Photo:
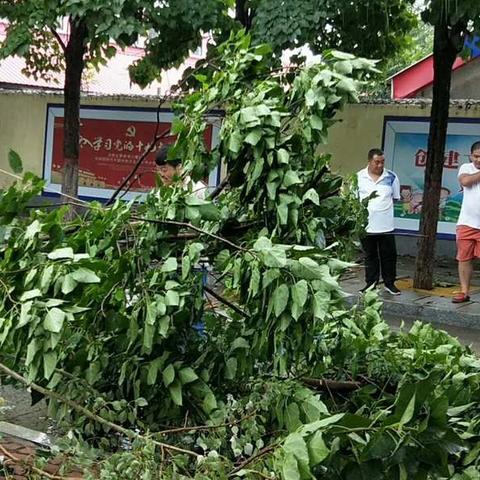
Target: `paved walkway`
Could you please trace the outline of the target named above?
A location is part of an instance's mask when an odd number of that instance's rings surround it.
[[[0,440],[0,456],[3,457],[0,468],[0,480],[27,480],[33,477],[45,479],[50,478],[61,478],[67,480],[82,480],[82,471],[72,470],[65,472],[60,472],[63,463],[65,463],[65,459],[60,457],[51,459],[39,470],[32,470],[35,458],[39,456],[38,446],[25,440],[14,437],[7,436],[3,436]],[[41,473],[45,471],[47,475]]]
[[[432,291],[413,289],[414,258],[409,257],[401,257],[398,263],[397,287],[402,290],[402,295],[394,296],[384,291],[382,283],[378,288],[379,294],[383,301],[383,306],[385,317],[393,326],[397,326],[403,321],[408,325],[416,319],[431,323],[447,331],[460,339],[463,343],[472,345],[474,349],[480,352],[480,276],[477,271],[474,277],[470,303],[453,304],[451,300],[454,294],[459,291],[455,262],[446,260],[438,264],[435,270],[436,286]],[[342,277],[341,285],[344,291],[348,294],[347,298],[350,303],[356,302],[361,288],[365,286],[363,266],[359,266],[353,268]]]

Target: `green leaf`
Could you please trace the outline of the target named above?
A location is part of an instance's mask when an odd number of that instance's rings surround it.
[[[290,155],[288,151],[282,148],[280,148],[277,152],[277,159],[279,164],[288,164]]]
[[[169,257],[164,263],[161,268],[161,272],[166,273],[176,271],[178,267],[177,260],[175,257]]]
[[[198,378],[197,374],[195,373],[193,369],[189,367],[186,367],[181,369],[178,373],[181,384],[183,385],[196,381]]]
[[[276,268],[272,269],[269,269],[263,276],[263,282],[262,284],[264,289],[268,287],[272,282],[279,278],[280,274],[280,271]],[[285,256],[285,261],[286,261],[286,257]],[[285,255],[285,252],[283,252],[284,254]]]
[[[300,472],[299,471],[297,461],[293,454],[287,454],[283,461],[282,469],[283,479],[286,480],[301,480]]]
[[[148,406],[148,403],[146,399],[142,397],[140,397],[135,400],[135,404],[139,407],[143,407]]]
[[[362,458],[369,460],[382,460],[387,459],[391,455],[392,455],[396,448],[396,444],[392,437],[385,433],[379,432],[374,435],[363,451]]]
[[[399,425],[403,425],[408,423],[413,417],[415,410],[415,406],[416,394],[414,393],[411,398],[406,408],[403,413],[399,422]]]
[[[232,357],[227,360],[226,364],[226,368],[225,377],[230,380],[232,380],[235,378],[237,369],[237,359],[234,357]]]
[[[66,274],[64,278],[62,284],[61,290],[64,295],[66,295],[70,293],[75,289],[78,284],[73,278],[72,274]]]
[[[72,279],[79,283],[85,283],[89,284],[94,283],[100,283],[100,278],[91,270],[83,267],[70,273],[72,277]]]
[[[47,381],[50,378],[56,367],[58,359],[57,357],[57,353],[53,351],[49,351],[51,352],[44,353],[43,358],[44,372],[44,376]]]
[[[210,393],[207,393],[203,400],[202,405],[203,408],[206,413],[209,414],[214,410],[217,408],[217,402],[215,397],[213,393],[209,392]]]
[[[62,329],[65,318],[65,312],[64,312],[58,308],[51,308],[45,317],[43,324],[44,328],[48,331],[56,333],[59,333]]]
[[[298,175],[295,171],[291,170],[290,170],[285,173],[285,175],[283,181],[283,186],[287,188],[293,185],[302,183],[302,182]]]
[[[17,152],[11,149],[10,148],[8,155],[8,160],[11,170],[16,174],[21,174],[23,171],[23,166],[21,158]]]
[[[240,152],[242,145],[243,141],[243,137],[239,131],[237,130],[236,130],[230,135],[228,149],[234,153],[236,153]]]
[[[300,418],[300,412],[297,403],[293,402],[286,407],[284,418],[285,418],[285,424],[289,432],[293,432],[302,425]]]
[[[317,465],[329,456],[330,452],[323,439],[323,435],[320,431],[316,431],[311,438],[308,443],[308,449],[310,460],[311,467]]]
[[[31,289],[33,290],[25,291],[20,297],[20,302],[24,302],[41,296],[42,294],[42,292],[38,289]]]
[[[249,349],[250,347],[250,345],[247,340],[242,337],[237,337],[232,343],[230,350],[233,351],[237,349]]]
[[[313,203],[318,206],[320,203],[320,201],[318,193],[312,188],[310,188],[303,196],[302,201],[305,202],[305,200],[309,200]]]
[[[313,129],[318,130],[322,130],[323,128],[323,123],[322,119],[318,116],[316,115],[312,115],[310,118],[310,124],[312,128]]]
[[[30,365],[34,358],[36,353],[39,351],[41,345],[38,341],[36,337],[34,337],[30,342],[28,345],[27,349],[27,353],[25,363],[26,366]]]
[[[64,247],[66,248],[60,248],[55,250],[51,252],[47,255],[49,259],[53,260],[64,259],[72,259],[74,258],[74,254],[73,249],[69,247]]]
[[[150,385],[154,385],[156,382],[159,369],[163,363],[160,357],[151,362],[148,368],[147,375],[147,384]]]
[[[168,306],[178,306],[180,303],[180,299],[179,295],[176,291],[172,290],[168,290],[165,295],[165,305]]]
[[[292,295],[292,300],[300,306],[298,307],[302,307],[305,305],[308,295],[308,284],[305,280],[301,280],[295,284],[291,287]]]
[[[48,265],[45,269],[42,274],[40,283],[40,287],[42,290],[46,290],[49,286],[51,281],[54,269],[53,265]]]
[[[341,414],[336,414],[325,418],[302,426],[300,432],[303,434],[307,434],[312,433],[325,427],[338,422],[345,417],[345,413],[339,413]]]
[[[454,407],[448,408],[447,413],[448,417],[455,417],[467,410],[468,410],[473,406],[475,405],[475,402],[472,402],[465,405]]]
[[[26,239],[30,239],[34,237],[35,235],[41,231],[42,225],[38,220],[34,220],[27,228],[25,233],[25,237]]]
[[[20,318],[18,323],[15,328],[20,328],[28,323],[32,317],[30,313],[33,303],[32,301],[29,301],[22,304],[20,312]]]
[[[174,381],[175,375],[175,370],[173,365],[169,364],[163,371],[162,373],[164,385],[167,387]]]
[[[181,383],[177,380],[176,380],[168,387],[172,399],[175,404],[179,406],[183,405],[182,391],[182,387]]]
[[[287,284],[282,284],[277,287],[273,293],[272,299],[274,303],[274,312],[277,318],[282,314],[286,307],[288,303],[289,297],[289,290]]]
[[[306,442],[300,433],[292,433],[286,438],[282,448],[287,455],[292,454],[296,459],[301,470],[305,471],[309,471],[309,456]]]
[[[253,146],[257,145],[258,142],[262,139],[263,135],[263,133],[261,129],[253,129],[245,138],[245,142]]]

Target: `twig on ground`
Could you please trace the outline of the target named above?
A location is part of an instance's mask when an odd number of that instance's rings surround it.
[[[90,411],[86,408],[70,399],[64,397],[57,393],[42,387],[34,383],[29,381],[21,375],[1,363],[0,364],[0,370],[21,383],[42,394],[67,405],[83,414],[86,417],[132,439],[138,439],[152,442],[156,446],[165,448],[166,450],[198,457],[198,453],[168,444],[156,441],[107,420]]]
[[[239,465],[232,470],[228,475],[230,477],[234,476],[237,473],[243,469],[250,464],[255,462],[264,456],[268,454],[273,451],[278,445],[279,444],[275,444],[264,448],[257,453],[257,454],[250,457],[244,461]]]
[[[209,426],[205,425],[206,426],[195,426],[189,427],[189,426],[174,428],[166,430],[161,431],[154,434],[155,436],[160,435],[165,435],[175,433],[181,433],[191,431],[198,431],[213,430],[221,428],[229,427],[237,425],[248,419],[252,417],[256,414],[256,410],[238,420],[222,424]]]

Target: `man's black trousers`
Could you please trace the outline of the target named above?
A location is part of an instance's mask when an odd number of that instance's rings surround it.
[[[367,234],[362,240],[362,245],[365,255],[365,279],[368,286],[378,282],[381,274],[385,285],[389,286],[393,285],[396,278],[396,261],[397,257],[395,239],[393,233],[385,233],[383,234]]]

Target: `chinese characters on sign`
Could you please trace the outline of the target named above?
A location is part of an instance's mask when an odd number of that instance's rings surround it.
[[[444,168],[454,169],[458,169],[459,163],[460,153],[453,150],[449,150],[447,154],[445,155]],[[427,150],[419,148],[415,155],[415,167],[425,167],[427,160]]]
[[[115,119],[82,118],[80,132],[79,187],[85,187],[114,190],[119,186],[142,155],[150,150],[157,126],[156,122],[119,120]],[[55,184],[61,184],[64,163],[63,150],[63,117],[55,117],[53,131],[53,143],[50,181]],[[155,154],[153,150],[145,159],[138,170],[130,188],[130,192],[147,192],[155,185]],[[158,134],[166,134],[161,143],[172,143],[176,139],[168,134],[172,126],[170,122],[159,123]],[[212,129],[210,125],[205,134],[206,145],[210,148],[212,140]]]
[[[400,230],[413,231],[418,231],[423,202],[425,169],[427,158],[429,119],[418,118],[386,117],[384,125],[384,149],[388,168],[394,170],[399,176],[401,187],[401,200],[395,204],[395,227]],[[463,196],[457,177],[458,169],[462,164],[468,162],[471,144],[480,138],[480,122],[470,120],[454,119],[449,123],[447,138],[441,191],[439,205],[439,232],[453,238]]]

